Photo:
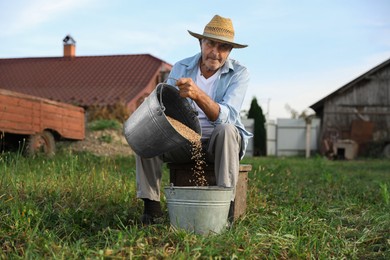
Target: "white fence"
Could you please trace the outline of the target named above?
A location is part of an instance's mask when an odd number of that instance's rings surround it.
[[[254,119],[251,119],[241,118],[241,121],[244,125],[245,129],[253,134],[254,132]],[[253,138],[250,138],[248,144],[245,155],[247,157],[251,157],[253,156],[254,148]]]
[[[277,126],[274,120],[270,120],[270,121],[266,123],[266,132],[267,138],[266,142],[267,156],[275,156],[276,154],[276,132]]]
[[[306,123],[304,119],[277,119],[277,124],[273,121],[267,122],[267,156],[288,156],[305,155],[307,144],[310,148],[310,153],[318,150],[318,144],[317,142],[319,134],[320,128],[320,119],[313,119],[311,123],[309,134],[307,131],[307,127]],[[307,136],[308,138],[309,143],[307,143]]]

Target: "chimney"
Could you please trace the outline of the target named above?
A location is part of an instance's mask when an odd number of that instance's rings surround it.
[[[75,48],[76,41],[69,35],[68,35],[63,39],[64,47],[64,57],[67,57],[71,58],[75,57],[75,53],[76,47]]]

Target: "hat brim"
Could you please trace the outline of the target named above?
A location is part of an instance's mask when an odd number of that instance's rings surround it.
[[[188,30],[189,34],[196,38],[201,39],[208,39],[220,42],[229,44],[233,46],[233,48],[244,48],[249,46],[232,42],[219,37],[215,37],[199,34],[192,32]]]

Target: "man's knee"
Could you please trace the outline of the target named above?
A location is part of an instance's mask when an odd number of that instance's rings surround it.
[[[239,134],[237,128],[232,124],[219,124],[221,125],[217,125],[214,131],[215,131],[219,134],[217,135],[231,136],[233,137]]]

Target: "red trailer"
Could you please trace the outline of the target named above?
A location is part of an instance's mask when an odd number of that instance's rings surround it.
[[[0,89],[0,141],[2,150],[6,146],[13,146],[17,145],[19,149],[23,147],[28,154],[34,154],[40,151],[52,156],[55,152],[55,142],[62,139],[67,140],[82,140],[85,136],[85,113],[83,108],[47,99],[24,94],[2,89]]]

